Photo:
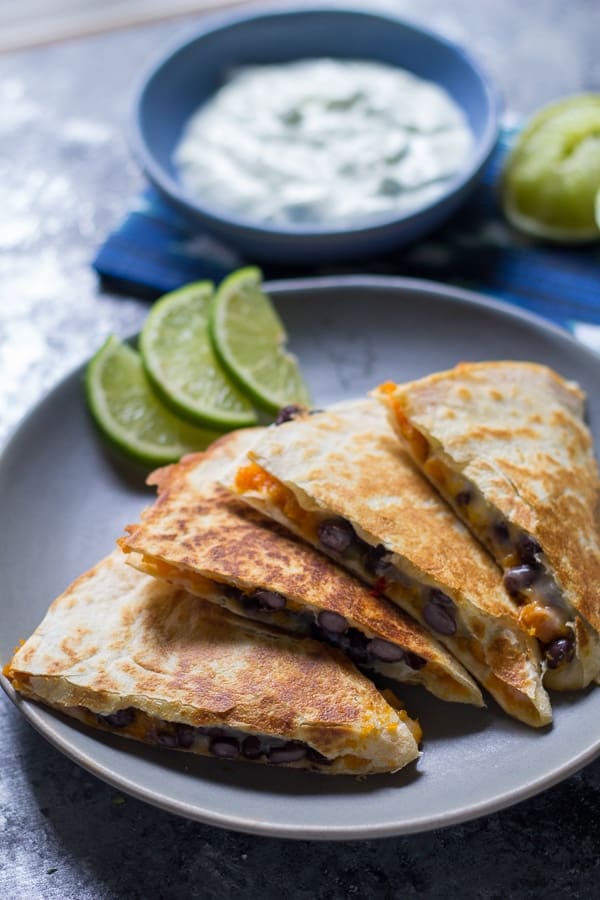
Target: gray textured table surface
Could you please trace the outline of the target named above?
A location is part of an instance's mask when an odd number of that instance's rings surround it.
[[[183,820],[121,795],[67,760],[36,734],[2,694],[0,704],[0,896],[7,898],[103,898],[266,897],[323,898],[356,897],[407,898],[597,897],[600,851],[600,761],[562,784],[514,808],[465,825],[423,835],[373,841],[314,844],[238,835]],[[140,70],[163,46],[195,26],[190,19],[0,57],[0,267],[3,288],[0,303],[0,440],[4,441],[22,415],[67,372],[85,359],[111,330],[123,335],[137,329],[147,309],[146,304],[101,293],[88,263],[96,246],[120,219],[143,182],[126,147],[125,126],[132,90]],[[520,115],[559,95],[583,89],[600,89],[600,58],[597,53],[600,7],[595,0],[539,0],[526,4],[518,0],[454,0],[423,0],[416,6],[404,0],[388,4],[468,45],[498,81],[509,109]]]

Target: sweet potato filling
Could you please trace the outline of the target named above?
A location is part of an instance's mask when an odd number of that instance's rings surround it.
[[[406,416],[402,407],[398,401],[391,399],[391,403],[397,424],[402,434],[410,446],[411,454],[418,463],[423,464],[428,458],[430,451],[429,443],[419,430],[415,428]]]
[[[275,506],[281,510],[285,517],[304,527],[309,535],[315,536],[318,517],[302,508],[298,502],[293,492],[258,464],[253,462],[238,469],[235,478],[235,488],[241,494],[251,493],[266,494]]]
[[[418,720],[413,719],[409,716],[402,703],[390,689],[384,689],[382,694],[388,703],[397,713],[399,717],[410,730],[418,746],[422,742],[423,734],[422,729]]]
[[[570,630],[565,623],[563,613],[554,607],[544,606],[537,601],[533,601],[522,607],[519,616],[519,620],[533,637],[545,644],[549,644],[559,638],[565,638],[569,636]]]

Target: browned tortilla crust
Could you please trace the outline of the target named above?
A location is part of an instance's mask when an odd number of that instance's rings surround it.
[[[504,514],[506,518],[538,539],[568,600],[596,630],[600,630],[600,481],[590,433],[583,419],[584,392],[547,367],[531,363],[504,361],[485,363],[464,363],[453,369],[396,388],[392,395],[409,421],[425,435],[435,448],[440,448],[481,491],[487,500]]]
[[[203,597],[202,584],[194,585],[193,574],[248,591],[262,588],[280,593],[301,609],[308,605],[342,615],[359,627],[422,656],[435,670],[435,693],[445,699],[482,704],[481,694],[472,679],[457,661],[413,619],[388,600],[378,596],[354,577],[288,531],[239,500],[215,480],[216,471],[225,469],[253,441],[254,433],[247,430],[226,435],[204,452],[188,456],[179,463],[156,471],[147,480],[160,488],[155,504],[143,512],[140,524],[128,527],[129,534],[118,542],[124,550],[135,554],[135,566],[156,575],[156,561],[168,563],[163,576]],[[419,678],[427,682],[427,672],[420,670]]]
[[[393,554],[393,563],[418,584],[442,590],[455,601],[463,619],[472,619],[472,635],[440,636],[441,640],[511,714],[533,726],[547,724],[551,718],[550,702],[541,682],[541,665],[538,644],[517,622],[517,608],[505,590],[500,569],[417,469],[397,442],[380,402],[366,398],[338,404],[319,414],[308,416],[269,430],[250,448],[232,478],[232,487],[247,501],[317,545],[319,539],[314,527],[304,527],[303,515],[341,516],[349,521],[362,539],[372,546],[381,544]],[[383,589],[393,600],[418,616],[422,604],[393,581]],[[351,554],[341,561],[355,572],[362,566]],[[260,483],[261,468],[270,476],[276,490]],[[294,495],[298,509],[285,503],[285,491]],[[252,465],[260,473],[256,483],[252,481]]]
[[[466,597],[477,607],[495,616],[515,616],[514,604],[504,589],[498,566],[417,469],[398,441],[387,421],[384,409],[379,402],[367,398],[332,407],[323,413],[270,430],[258,443],[250,447],[249,456],[306,499],[306,505],[345,517],[369,537],[372,544],[380,543],[407,560],[425,582],[435,581],[459,597]]]
[[[85,707],[103,716],[128,706],[164,720],[198,726],[218,725],[307,743],[326,756],[339,758],[331,771],[369,772],[394,770],[419,755],[409,729],[373,686],[343,655],[310,640],[298,640],[273,629],[240,618],[127,566],[121,551],[116,551],[71,585],[52,605],[46,617],[30,639],[15,653],[6,674],[18,691],[59,708]]]

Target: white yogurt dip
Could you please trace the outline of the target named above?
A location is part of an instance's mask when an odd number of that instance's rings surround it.
[[[190,196],[263,224],[306,225],[338,225],[416,208],[434,199],[465,164],[473,139],[464,114],[445,90],[402,69],[374,62],[313,59],[278,65],[264,65],[240,69],[189,119],[173,157],[181,182]]]

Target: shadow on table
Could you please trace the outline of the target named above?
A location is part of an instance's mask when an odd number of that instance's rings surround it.
[[[19,749],[23,804],[12,813],[12,827],[30,832],[28,866],[34,879],[37,864],[39,893],[15,894],[15,898],[126,898],[130,900],[196,898],[280,898],[282,889],[289,898],[325,900],[352,897],[398,899],[413,897],[494,900],[539,897],[543,884],[549,885],[547,897],[595,896],[600,840],[597,824],[600,799],[600,762],[539,796],[506,811],[459,826],[418,835],[376,840],[333,842],[290,841],[235,833],[189,821],[125,796],[72,763],[39,736],[16,714],[11,743]],[[28,787],[32,802],[26,803]]]

